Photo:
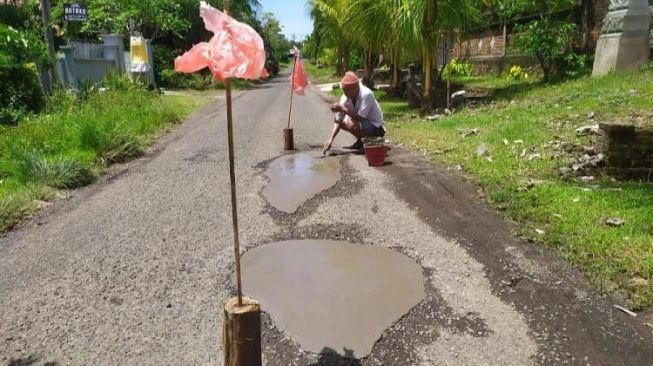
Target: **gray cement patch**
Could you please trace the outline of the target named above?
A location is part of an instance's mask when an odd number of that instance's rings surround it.
[[[305,202],[317,194],[335,185],[340,178],[340,166],[338,158],[324,157],[314,152],[312,153],[302,153],[282,156],[271,163],[267,171],[270,183],[263,191],[263,195],[271,205],[281,211],[288,213],[293,213]]]
[[[333,350],[350,357],[360,358],[368,355],[383,332],[425,297],[424,282],[421,267],[408,257],[383,247],[356,245],[342,242],[305,240],[283,242],[262,246],[245,253],[242,259],[243,273],[243,286],[247,294],[262,302],[264,311],[271,314],[277,325],[299,343],[305,350],[316,353]]]

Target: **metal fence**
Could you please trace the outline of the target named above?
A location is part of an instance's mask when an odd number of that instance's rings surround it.
[[[73,47],[74,51],[74,57],[82,59],[100,59],[104,58],[104,43],[100,42],[73,40],[68,42],[68,45]]]

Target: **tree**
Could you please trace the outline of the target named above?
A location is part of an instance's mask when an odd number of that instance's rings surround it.
[[[550,80],[556,72],[556,58],[563,55],[570,48],[572,35],[576,28],[573,23],[552,20],[548,18],[547,19],[535,20],[523,25],[516,26],[517,36],[515,40],[515,46],[522,54],[535,57],[540,65],[543,72],[543,78],[545,82]]]
[[[432,71],[437,61],[437,52],[442,41],[457,29],[466,28],[480,17],[478,2],[474,0],[405,0],[401,2],[397,20],[411,31],[410,46],[418,49],[422,60],[423,75],[422,90],[422,108],[426,110],[430,109],[433,102],[432,97],[433,75]]]
[[[137,1],[127,0],[82,0],[81,3],[87,6],[89,10],[88,21],[83,24],[75,23],[63,24],[63,5],[69,1],[55,0],[53,4],[53,17],[59,21],[62,34],[69,37],[82,36],[90,37],[99,33],[114,33],[128,35],[138,32],[147,38],[155,40],[164,38],[183,39],[190,34],[199,34],[192,29],[204,30],[203,23],[198,12],[200,0],[141,0]],[[259,0],[232,0],[230,15],[251,25],[258,24],[256,17],[256,10],[260,8]],[[208,4],[222,9],[223,0],[207,0]]]
[[[364,68],[365,72],[364,83],[369,86],[373,85],[372,75],[374,70],[376,56],[385,48],[385,43],[389,38],[393,38],[392,29],[392,21],[389,7],[390,1],[368,0],[351,0],[348,5],[345,18],[345,24],[347,24],[345,31],[349,36],[364,52]]]
[[[322,45],[329,43],[334,45],[337,50],[337,57],[336,68],[339,75],[344,74],[349,68],[351,49],[353,42],[351,38],[351,34],[347,32],[347,25],[345,20],[349,3],[349,0],[308,0],[307,6],[309,10],[309,13],[314,22],[314,34],[317,34]]]
[[[284,62],[288,62],[288,51],[291,47],[291,44],[282,32],[282,27],[278,19],[271,12],[267,12],[262,15],[260,22],[262,31],[262,37],[268,40],[270,44],[271,52],[277,59]]]
[[[555,14],[570,9],[576,4],[576,0],[552,0],[546,1],[524,0],[499,0],[501,16],[508,20],[514,20],[521,16],[533,14],[537,18],[525,24],[517,24],[514,29],[516,33],[515,42],[516,49],[522,54],[534,57],[542,68],[544,81],[550,80],[556,72],[556,59],[571,48],[571,41],[576,28],[575,24],[569,21],[556,19]]]

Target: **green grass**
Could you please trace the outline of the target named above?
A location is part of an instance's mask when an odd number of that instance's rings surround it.
[[[57,196],[58,190],[76,188],[89,184],[111,164],[126,161],[142,154],[146,147],[166,125],[180,121],[184,116],[207,101],[201,98],[175,97],[162,97],[154,93],[138,90],[124,90],[93,94],[84,102],[70,103],[76,99],[72,93],[60,92],[51,99],[57,104],[49,106],[50,113],[36,116],[21,122],[17,127],[0,127],[0,231],[7,230],[41,206],[42,202]]]
[[[563,179],[558,173],[560,167],[568,165],[571,157],[555,148],[557,141],[569,141],[586,146],[591,146],[591,137],[579,137],[574,133],[577,127],[599,121],[629,120],[631,114],[653,109],[653,70],[647,70],[640,74],[612,75],[597,79],[587,78],[556,84],[546,85],[530,82],[520,84],[499,82],[490,78],[472,80],[475,85],[498,90],[494,95],[494,102],[475,109],[466,109],[450,117],[431,122],[406,112],[406,103],[381,101],[388,118],[389,137],[428,154],[434,161],[451,167],[460,166],[486,193],[488,200],[508,217],[520,223],[520,236],[553,247],[563,257],[580,267],[598,291],[617,291],[625,296],[633,309],[642,309],[653,305],[653,184],[649,182],[619,182],[599,177],[592,183]],[[615,228],[605,225],[605,219],[618,216],[627,222],[621,227]],[[462,138],[462,131],[479,128],[480,134]],[[477,156],[481,145],[487,146],[487,155]],[[595,112],[595,121],[587,119],[590,112]]]
[[[539,76],[532,77],[527,80],[509,80],[506,76],[486,75],[481,76],[459,77],[452,77],[450,82],[457,84],[464,84],[467,88],[478,89],[490,89],[494,90],[499,89],[504,89],[516,87],[521,88],[525,85],[537,84],[540,80]]]
[[[310,79],[317,84],[323,84],[339,82],[340,78],[337,74],[335,68],[331,67],[327,67],[319,68],[315,65],[309,61],[305,61],[304,64],[306,71],[309,75]]]
[[[252,81],[243,79],[233,79],[232,78],[231,83],[232,90],[245,90],[249,88],[254,84]],[[224,84],[223,82],[216,82],[218,81],[214,82],[214,89],[219,90],[223,90],[225,89]]]

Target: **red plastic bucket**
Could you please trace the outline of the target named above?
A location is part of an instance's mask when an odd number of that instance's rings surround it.
[[[380,167],[378,166],[383,166],[385,162],[385,158],[388,150],[387,146],[383,145],[373,145],[375,146],[365,147],[365,154],[368,161],[369,166]]]

